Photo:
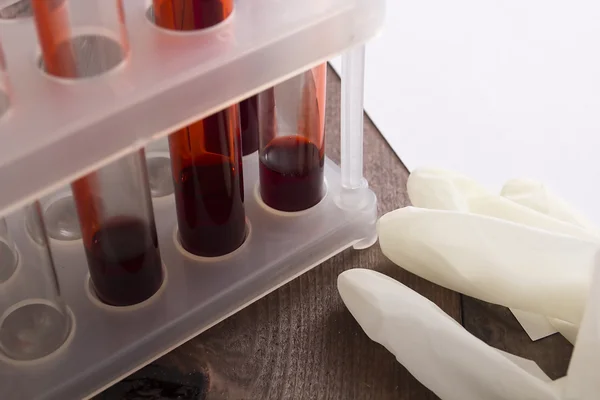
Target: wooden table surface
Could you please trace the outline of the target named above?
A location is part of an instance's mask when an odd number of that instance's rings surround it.
[[[485,303],[442,288],[408,273],[385,258],[377,245],[362,251],[350,249],[334,257],[185,344],[96,397],[98,400],[167,399],[258,399],[330,399],[425,400],[438,398],[408,373],[382,346],[369,340],[343,304],[336,289],[336,278],[342,271],[357,267],[375,269],[402,282],[434,302],[476,336],[493,346],[536,361],[552,379],[565,375],[572,347],[560,334],[532,343],[507,308]],[[409,205],[405,187],[408,172],[370,120],[365,117],[365,175],[378,197],[380,214]],[[339,163],[340,112],[340,79],[330,68],[328,73],[327,136],[327,155]]]

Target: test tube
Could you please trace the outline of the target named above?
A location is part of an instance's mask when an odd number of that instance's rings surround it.
[[[72,329],[72,318],[61,296],[60,288],[46,236],[42,235],[43,245],[27,252],[22,268],[17,277],[17,281],[0,286],[0,354],[5,358],[15,361],[31,361],[40,359],[51,354],[60,348],[67,340]],[[44,226],[39,205],[35,202],[27,213],[35,216],[31,222],[36,225],[37,229],[43,232]]]
[[[260,164],[260,195],[265,204],[274,209],[286,212],[293,212],[305,210],[316,205],[325,196],[324,171],[324,125],[326,86],[326,64],[321,64],[259,94]]]
[[[98,298],[105,303],[115,306],[129,306],[146,300],[158,291],[163,281],[163,273],[152,206],[144,151],[140,150],[73,182],[72,187],[93,289]],[[120,63],[128,53],[128,46],[121,0],[108,1],[104,0],[83,1],[77,0],[33,0],[34,14],[46,72],[59,78],[76,79],[97,75],[106,72]],[[91,29],[100,32],[107,32],[105,36],[89,33]]]
[[[0,218],[0,285],[12,276],[18,264],[18,253],[15,244],[9,234],[5,219]],[[10,109],[9,88],[8,79],[6,73],[6,66],[4,58],[4,54],[2,49],[0,46],[0,118]]]
[[[49,74],[61,78],[78,79],[100,75],[118,66],[126,59],[129,49],[123,14],[122,0],[85,0],[31,0],[35,23],[42,54],[42,67]]]
[[[241,137],[242,139],[242,152],[244,156],[251,154],[258,150],[259,144],[258,106],[258,96],[255,95],[240,102]]]
[[[10,107],[9,88],[9,84],[8,79],[6,73],[6,67],[3,50],[0,45],[0,118],[8,111]]]
[[[106,304],[117,306],[129,306],[145,301],[158,291],[163,281],[163,273],[143,150],[140,150],[72,183],[72,187],[80,223],[83,242],[88,262],[92,286],[97,297]]]
[[[10,235],[8,229],[5,219],[0,218],[0,285],[11,277],[15,271],[19,260],[19,256],[15,244]]]
[[[242,169],[242,154],[240,144],[240,121],[238,105],[233,105],[177,131],[170,136],[169,141],[175,192],[179,237],[182,247],[187,251],[197,256],[208,257],[222,256],[235,250],[245,241],[246,231]],[[155,23],[160,27],[173,30],[191,30],[202,29],[215,25],[228,17],[233,9],[233,0],[153,0]]]
[[[203,29],[211,27],[223,21],[229,17],[233,11],[234,5],[234,0],[153,0],[154,15],[156,25],[168,29],[183,31],[190,31]]]

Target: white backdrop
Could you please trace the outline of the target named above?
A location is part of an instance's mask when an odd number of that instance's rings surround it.
[[[384,34],[367,46],[365,108],[391,145],[410,170],[422,165],[445,167],[468,174],[498,191],[505,180],[516,177],[527,177],[541,180],[600,226],[600,1],[587,0],[388,0],[388,14]],[[339,68],[339,59],[332,63]]]

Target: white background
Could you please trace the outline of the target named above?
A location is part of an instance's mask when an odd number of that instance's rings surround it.
[[[498,191],[507,178],[526,177],[541,180],[600,226],[600,1],[587,0],[388,0],[387,20],[383,35],[367,45],[365,109],[410,171],[421,165],[436,166],[462,171]]]

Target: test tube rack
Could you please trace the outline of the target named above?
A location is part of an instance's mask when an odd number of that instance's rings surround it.
[[[0,20],[0,29],[11,86],[12,107],[0,120],[0,216],[5,216],[20,252],[35,251],[35,244],[26,230],[21,207],[118,158],[139,149],[177,129],[239,101],[347,50],[343,60],[342,125],[341,167],[327,159],[325,171],[328,193],[318,205],[300,214],[286,215],[267,210],[256,194],[258,178],[258,154],[244,157],[245,204],[249,229],[247,241],[236,252],[213,260],[187,256],[177,247],[175,210],[173,195],[153,199],[153,203],[166,278],[162,289],[145,303],[120,309],[102,304],[90,293],[85,255],[80,241],[51,243],[61,289],[74,318],[74,330],[63,347],[44,359],[19,363],[0,358],[0,399],[65,399],[90,397],[222,320],[348,247],[365,248],[375,243],[376,198],[362,177],[362,112],[364,43],[375,35],[383,24],[385,0],[239,0],[233,15],[226,22],[204,31],[188,33],[166,32],[149,22],[147,0],[124,1],[131,51],[127,64],[105,75],[71,82],[50,77],[39,70],[39,52],[32,19]],[[27,278],[20,268],[6,284],[27,284]],[[12,1],[0,1],[0,8]]]

